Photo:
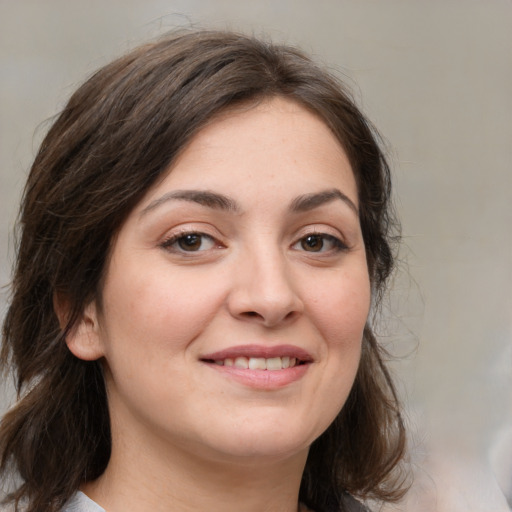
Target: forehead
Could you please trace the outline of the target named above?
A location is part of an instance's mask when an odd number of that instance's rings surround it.
[[[164,189],[196,188],[229,190],[234,188],[249,195],[260,193],[266,194],[277,188],[294,193],[301,194],[327,188],[340,188],[357,206],[357,189],[351,166],[343,147],[327,125],[320,117],[294,101],[281,98],[271,98],[254,105],[248,105],[221,113],[197,133],[172,164],[162,180],[150,191],[142,202],[149,202]]]

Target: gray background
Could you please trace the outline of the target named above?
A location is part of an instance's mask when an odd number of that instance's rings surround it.
[[[403,221],[404,245],[401,257],[403,264],[386,311],[383,340],[399,358],[392,366],[399,379],[411,434],[411,460],[416,478],[411,494],[396,510],[425,511],[507,511],[505,495],[512,501],[512,211],[512,2],[508,0],[409,1],[403,0],[296,0],[245,2],[233,0],[145,1],[0,0],[0,284],[8,283],[12,254],[11,232],[24,179],[38,145],[49,124],[42,122],[57,112],[77,85],[93,70],[138,43],[176,27],[192,25],[238,29],[299,45],[339,73],[345,73],[362,107],[385,136],[394,173],[398,208]],[[0,395],[0,409],[13,400],[12,392],[7,385]],[[1,315],[5,310],[7,292],[4,288],[0,300]]]

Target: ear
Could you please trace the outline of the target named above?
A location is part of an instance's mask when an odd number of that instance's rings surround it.
[[[97,305],[95,301],[91,301],[84,309],[81,317],[77,323],[66,336],[66,343],[70,351],[78,358],[84,360],[91,361],[99,359],[104,356],[103,346],[98,319]],[[58,318],[62,330],[66,328],[69,316],[69,304],[67,300],[54,295],[54,309]]]

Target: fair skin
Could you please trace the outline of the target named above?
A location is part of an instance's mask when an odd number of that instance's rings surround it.
[[[350,391],[359,363],[362,335],[370,305],[370,287],[364,246],[358,217],[357,186],[345,152],[324,123],[311,113],[290,100],[272,99],[253,107],[224,114],[200,131],[172,166],[169,173],[151,189],[130,214],[114,242],[102,292],[102,308],[91,302],[74,334],[67,338],[72,353],[85,360],[103,359],[112,425],[112,456],[104,474],[82,490],[109,512],[129,511],[297,511],[299,485],[309,446],[330,424],[341,409]]]

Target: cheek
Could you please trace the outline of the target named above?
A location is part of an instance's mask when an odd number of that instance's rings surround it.
[[[193,272],[170,272],[168,265],[132,265],[118,261],[117,265],[112,265],[108,280],[105,284],[103,297],[104,313],[101,327],[104,352],[108,373],[110,398],[113,409],[120,411],[127,406],[138,415],[147,408],[157,410],[163,401],[173,401],[171,389],[178,395],[192,393],[194,384],[185,371],[189,363],[196,355],[194,341],[210,321],[222,300],[221,291],[211,283],[205,288],[205,279]],[[179,386],[174,385],[176,381],[180,382]]]
[[[368,317],[371,299],[370,285],[366,267],[351,271],[345,271],[325,281],[323,286],[318,287],[318,292],[314,298],[313,305],[317,326],[321,331],[324,337],[328,341],[330,346],[341,346],[347,349],[352,346],[356,347],[360,345],[364,328]]]
[[[370,307],[370,286],[366,268],[362,266],[332,275],[311,289],[317,290],[316,295],[310,295],[310,318],[323,341],[320,359],[321,370],[315,396],[314,407],[318,408],[317,436],[321,434],[331,423],[343,407],[352,387],[360,363],[362,338]]]
[[[104,290],[105,330],[105,337],[113,346],[122,343],[124,351],[130,346],[134,350],[144,353],[143,357],[148,358],[153,354],[156,359],[160,350],[171,351],[179,351],[186,347],[211,319],[222,300],[222,291],[212,283],[206,284],[205,276],[200,275],[196,272],[171,272],[167,265],[130,265],[124,262],[113,266]],[[123,269],[122,275],[115,269]]]

